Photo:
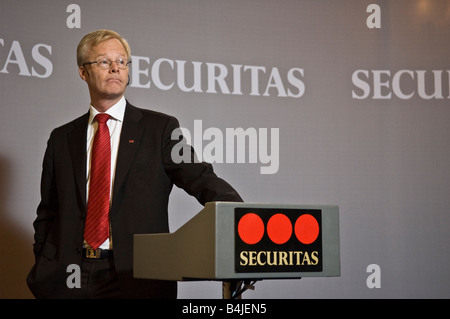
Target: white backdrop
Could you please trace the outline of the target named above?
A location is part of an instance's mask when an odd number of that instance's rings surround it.
[[[301,204],[331,204],[340,206],[341,276],[333,278],[306,278],[299,280],[261,281],[254,290],[244,295],[249,298],[449,298],[450,236],[450,151],[448,139],[450,135],[450,3],[446,1],[416,0],[380,1],[371,0],[265,1],[248,0],[210,1],[203,0],[175,1],[152,0],[112,1],[24,1],[2,0],[0,7],[0,85],[1,89],[0,148],[0,298],[32,298],[24,281],[32,262],[32,224],[38,202],[41,165],[47,139],[52,129],[69,121],[87,111],[89,103],[87,87],[78,77],[75,51],[81,36],[96,29],[106,28],[118,31],[130,42],[133,57],[131,83],[125,96],[134,105],[167,113],[177,117],[183,127],[194,133],[195,123],[201,123],[204,132],[211,127],[215,133],[238,128],[254,130],[261,141],[263,129],[267,129],[269,152],[273,169],[270,174],[262,174],[260,168],[268,165],[259,153],[254,163],[246,156],[243,163],[225,159],[227,141],[223,140],[224,163],[213,163],[216,172],[234,186],[246,201]],[[176,230],[202,208],[195,200],[176,188],[170,204],[171,231]],[[215,282],[179,283],[179,298],[221,298],[221,284]],[[369,288],[367,267],[373,263],[379,266],[381,288]],[[270,129],[278,129],[279,137],[271,140]],[[201,153],[210,141],[200,135],[203,145]],[[255,155],[247,144],[247,153]]]

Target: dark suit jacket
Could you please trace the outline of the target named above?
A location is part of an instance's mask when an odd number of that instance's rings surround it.
[[[121,134],[118,154],[110,215],[111,221],[115,267],[119,277],[120,287],[125,297],[135,297],[176,298],[176,283],[172,282],[132,279],[132,268],[133,234],[142,233],[161,233],[168,232],[168,200],[173,184],[183,189],[203,204],[209,201],[243,201],[236,191],[226,182],[216,176],[210,164],[204,163],[187,163],[175,164],[171,158],[171,149],[180,141],[171,139],[171,132],[179,126],[178,121],[173,117],[157,112],[136,108],[127,102]],[[41,185],[41,201],[37,210],[37,217],[33,224],[35,231],[34,253],[36,261],[27,278],[29,288],[37,298],[70,298],[75,288],[69,289],[66,283],[68,276],[67,266],[71,264],[81,265],[84,225],[86,213],[86,140],[89,112],[71,122],[54,130],[50,136],[44,158]]]

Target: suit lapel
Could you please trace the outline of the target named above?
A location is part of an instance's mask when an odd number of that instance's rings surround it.
[[[89,112],[73,122],[74,124],[74,129],[69,133],[68,138],[68,142],[74,173],[75,180],[78,194],[85,208],[86,206],[86,165],[87,157],[86,150],[87,128],[89,116]]]
[[[141,111],[127,102],[124,117],[124,121],[122,127],[115,174],[113,193],[113,203],[117,196],[119,191],[124,181],[137,150],[140,144],[143,131],[143,126],[138,124],[143,116]]]
[[[141,111],[127,102],[121,134],[117,160],[113,193],[113,200],[117,198],[117,194],[123,183],[127,174],[137,149],[140,143],[143,131],[143,127],[139,125],[142,115]],[[73,168],[78,195],[86,209],[86,165],[87,157],[86,150],[87,128],[89,117],[89,112],[74,122],[74,129],[68,134],[68,142]]]

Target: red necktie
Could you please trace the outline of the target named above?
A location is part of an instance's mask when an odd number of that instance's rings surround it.
[[[110,136],[108,127],[106,123],[110,117],[108,114],[97,114],[95,118],[98,123],[98,129],[94,138],[91,157],[90,183],[87,212],[84,235],[85,240],[93,249],[97,249],[109,236],[109,217],[110,195],[111,156]]]

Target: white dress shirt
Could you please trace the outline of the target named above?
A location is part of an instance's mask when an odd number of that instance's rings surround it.
[[[121,132],[126,104],[126,100],[123,96],[119,101],[106,111],[105,113],[112,117],[107,122],[111,140],[111,171],[110,204],[112,201],[112,193],[114,182],[117,157]],[[90,108],[90,113],[87,132],[87,166],[86,179],[87,183],[86,188],[87,191],[86,196],[87,202],[89,199],[90,172],[91,162],[91,155],[94,137],[98,127],[98,122],[93,120],[99,112],[91,105]],[[110,238],[105,241],[100,247],[102,249],[112,249],[112,239],[110,231]]]

